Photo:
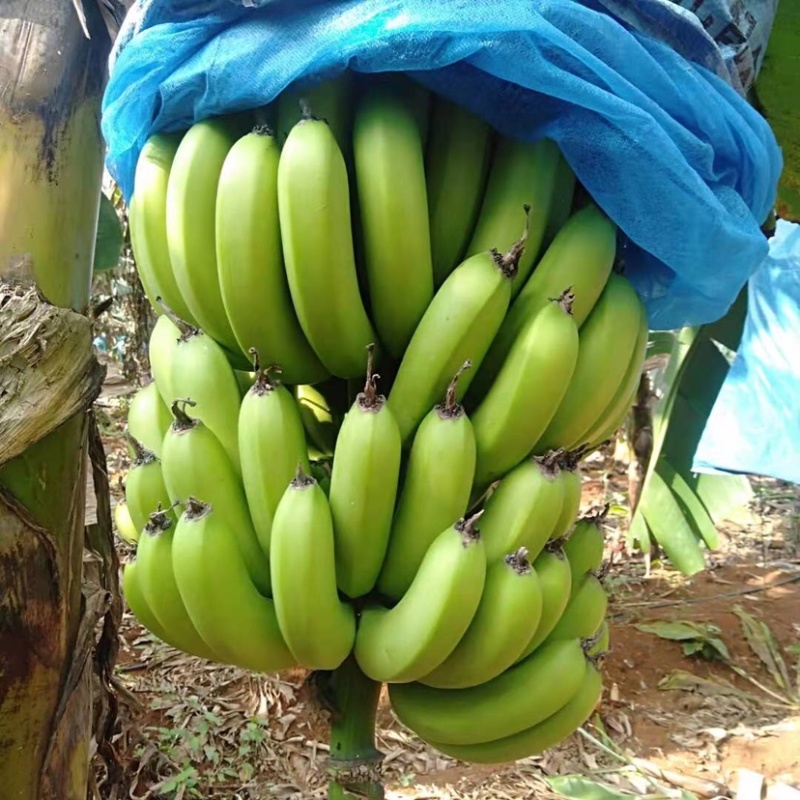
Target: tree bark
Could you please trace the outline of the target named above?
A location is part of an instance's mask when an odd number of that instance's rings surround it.
[[[90,763],[98,744],[92,727],[108,732],[112,710],[108,693],[119,609],[116,562],[111,541],[104,460],[90,409],[104,374],[91,353],[92,323],[83,315],[88,305],[102,168],[99,108],[109,40],[95,4],[78,2],[86,16],[80,17],[74,3],[61,0],[4,0],[0,5],[0,396],[0,793],[5,800],[86,800]],[[87,529],[84,516],[91,431],[92,490],[99,495],[96,518]]]

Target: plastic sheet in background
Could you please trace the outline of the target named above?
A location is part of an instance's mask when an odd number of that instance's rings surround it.
[[[748,288],[748,312],[739,349],[713,408],[695,456],[693,470],[699,472],[735,472],[757,474],[800,483],[800,308],[800,225],[779,219],[771,241],[769,256],[751,279]]]
[[[759,227],[772,206],[781,163],[780,154],[768,125],[723,79],[614,17],[596,0],[506,0],[489,3],[455,0],[274,0],[255,10],[223,0],[141,0],[124,29],[105,96],[103,128],[109,146],[107,165],[129,198],[137,155],[149,135],[160,130],[179,130],[202,118],[265,104],[293,81],[334,74],[347,65],[359,71],[405,71],[440,93],[480,114],[505,134],[528,140],[548,136],[557,141],[578,177],[624,233],[628,273],[648,305],[652,328],[670,329],[720,318],[768,251]]]

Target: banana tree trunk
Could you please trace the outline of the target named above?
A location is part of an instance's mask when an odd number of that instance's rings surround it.
[[[99,106],[109,39],[96,6],[67,0],[1,0],[0,5],[0,788],[3,800],[86,800],[91,760],[98,743],[92,729],[109,727],[106,700],[116,645],[115,624],[119,611],[116,562],[111,543],[104,458],[90,408],[102,384],[103,370],[93,356],[91,322],[85,315],[88,304],[102,170]],[[87,528],[85,517],[87,478],[98,495],[95,515]]]

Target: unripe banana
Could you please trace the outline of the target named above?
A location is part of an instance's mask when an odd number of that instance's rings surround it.
[[[181,139],[181,134],[159,133],[150,137],[140,152],[134,176],[134,194],[129,212],[129,230],[137,271],[156,313],[160,314],[159,297],[182,319],[191,324],[197,323],[182,295],[175,277],[170,259],[167,231],[167,189],[171,167]]]
[[[309,440],[315,451],[311,457],[325,457],[333,455],[337,436],[341,421],[332,409],[331,404],[318,387],[307,385],[299,385],[294,387],[294,393],[303,425]]]
[[[472,416],[477,448],[477,460],[474,484],[479,488],[485,488],[528,456],[556,414],[570,384],[578,359],[579,336],[571,311],[573,295],[567,290],[533,317],[511,349],[491,388]]]
[[[397,419],[403,441],[408,440],[422,419],[443,395],[452,377],[465,361],[470,361],[476,369],[482,361],[505,315],[510,299],[510,281],[515,273],[518,261],[525,248],[526,232],[503,257],[496,252],[483,252],[468,259],[453,271],[435,295],[416,329],[402,360],[389,397],[389,405]],[[461,399],[468,388],[473,369],[459,381],[457,399]]]
[[[569,602],[572,582],[572,577],[569,563],[560,548],[550,547],[541,553],[534,563],[534,568],[539,576],[542,593],[542,611],[539,623],[520,660],[525,659],[536,650],[548,637],[557,624]]]
[[[442,530],[464,515],[468,507],[475,466],[475,441],[471,423],[455,397],[457,382],[463,371],[470,366],[467,361],[449,384],[444,402],[434,407],[423,420],[414,437],[405,478],[392,525],[388,548],[377,586],[382,594],[398,600],[408,590],[429,547]]]
[[[452,652],[468,628],[479,605],[486,574],[485,553],[476,523],[481,512],[467,519],[462,519],[441,533],[430,546],[410,587],[398,604],[390,610],[382,607],[367,607],[362,612],[355,644],[355,657],[362,671],[374,681],[404,683],[417,680],[438,667]]]
[[[632,407],[636,401],[638,389],[637,385],[623,404],[624,408],[619,413],[617,417],[611,422],[606,421],[606,425],[601,431],[598,425],[596,433],[592,432],[586,436],[592,436],[593,440],[584,447],[584,452],[588,453],[596,449],[605,442],[613,437],[625,422]]]
[[[602,677],[595,666],[589,663],[579,689],[563,707],[539,723],[516,734],[492,741],[470,745],[450,745],[428,742],[446,755],[469,763],[492,764],[507,763],[537,755],[560,743],[584,724],[596,708],[602,693]]]
[[[334,525],[337,585],[342,592],[353,599],[372,591],[386,555],[396,497],[402,449],[398,427],[383,395],[377,394],[376,383],[377,376],[373,374],[373,346],[368,351],[367,380],[364,388],[345,417],[336,442],[330,489],[330,508]]]
[[[485,503],[485,512],[480,526],[486,549],[487,561],[492,563],[520,547],[525,547],[531,559],[535,560],[539,556],[562,512],[564,491],[557,454],[551,453],[544,457],[527,459],[502,479]]]
[[[295,665],[295,661],[284,642],[278,625],[274,603],[260,594],[250,579],[246,565],[236,544],[236,536],[227,519],[214,508],[193,498],[189,498],[186,510],[179,520],[173,544],[173,556],[175,575],[182,599],[195,626],[204,639],[226,662],[246,669],[264,672],[278,671]]]
[[[137,550],[137,577],[142,596],[163,630],[170,636],[176,647],[190,654],[217,661],[221,658],[200,635],[188,613],[180,594],[173,569],[172,547],[175,531],[175,522],[166,512],[155,512],[150,518],[141,535]]]
[[[484,194],[491,154],[491,129],[485,121],[460,106],[441,97],[434,97],[431,130],[425,161],[432,261],[435,288],[439,286],[462,260],[474,228]]]
[[[400,94],[381,81],[368,86],[357,107],[353,130],[353,151],[358,190],[360,218],[371,310],[379,338],[391,355],[401,357],[418,323],[433,297],[433,279],[423,149],[413,111]]]
[[[601,511],[586,515],[577,521],[573,530],[563,545],[564,552],[569,562],[573,578],[573,595],[578,583],[576,579],[600,568],[603,559],[604,549],[604,536],[601,527],[609,508],[607,504]]]
[[[171,416],[169,412],[169,407],[165,405],[154,382],[150,382],[148,385],[138,390],[131,399],[128,409],[127,423],[129,433],[146,448],[159,456],[162,451],[163,439],[171,423]]]
[[[269,556],[272,524],[277,507],[286,489],[295,476],[299,463],[305,472],[310,471],[304,430],[298,406],[290,391],[271,376],[269,367],[257,370],[256,382],[243,399],[239,415],[239,447],[244,487],[252,520],[262,550]]]
[[[596,206],[589,206],[573,215],[558,233],[509,310],[475,379],[475,390],[481,394],[486,392],[501,368],[512,346],[529,319],[567,286],[571,286],[575,297],[571,311],[579,329],[594,307],[608,280],[616,254],[616,227]]]
[[[572,211],[576,181],[576,177],[573,171],[562,154],[557,165],[553,194],[542,244],[543,249],[548,248],[558,233],[568,220]]]
[[[289,133],[281,154],[278,171],[278,192],[280,223],[285,263],[291,296],[301,326],[309,342],[324,365],[335,376],[347,378],[362,374],[364,348],[376,338],[361,299],[354,260],[347,173],[343,156],[328,125],[311,117],[300,121]]]
[[[468,688],[492,680],[514,664],[529,642],[529,632],[537,626],[542,611],[542,595],[538,576],[530,564],[524,547],[487,567],[486,579],[480,603],[471,624],[455,649],[440,666],[419,680],[427,686],[450,689]]]
[[[577,590],[573,592],[572,596],[556,626],[548,637],[548,641],[578,638],[583,639],[589,639],[597,633],[604,620],[608,605],[608,597],[602,585],[596,576],[591,573],[580,578]]]
[[[605,619],[596,634],[592,638],[588,645],[587,655],[592,658],[599,657],[607,653],[610,648],[610,627],[607,619]]]
[[[513,735],[537,724],[564,707],[580,688],[586,674],[587,662],[580,640],[550,642],[531,656],[490,681],[467,689],[435,689],[416,683],[389,687],[390,699],[394,710],[401,722],[427,741],[444,744],[467,745],[490,741]]]
[[[164,482],[161,463],[152,451],[146,449],[132,436],[131,441],[135,451],[135,459],[126,477],[125,483],[127,507],[135,530],[141,532],[150,519],[150,515],[157,511],[167,511],[171,505],[168,492]],[[170,510],[167,515],[174,519],[174,515]]]
[[[195,415],[220,441],[240,478],[241,470],[238,439],[238,417],[241,398],[239,387],[234,371],[221,347],[209,336],[196,328],[184,327],[184,331],[178,343],[172,362],[170,381],[172,388],[178,395],[172,400],[191,398]]]
[[[271,546],[271,570],[276,612],[282,634],[295,659],[307,669],[335,670],[347,657],[353,646],[356,629],[353,607],[339,599],[336,584],[333,523],[327,498],[315,480],[299,471],[297,477],[291,482],[279,504],[273,522]]]
[[[549,539],[554,540],[562,538],[573,526],[579,513],[582,491],[582,481],[578,466],[578,461],[582,453],[578,451],[563,453],[559,461],[561,469],[559,476],[563,486],[564,494],[563,505],[561,514],[550,534]]]
[[[279,221],[277,181],[280,150],[275,140],[266,128],[257,128],[236,142],[226,156],[219,181],[216,205],[216,256],[223,303],[238,344],[245,354],[254,346],[265,364],[280,364],[284,381],[291,384],[316,383],[329,375],[306,340],[293,309],[283,262]]]
[[[114,523],[120,537],[127,543],[133,545],[137,542],[140,536],[141,530],[133,524],[128,506],[126,501],[122,500],[114,508]]]
[[[127,605],[140,624],[162,641],[174,647],[178,646],[167,631],[163,629],[158,620],[148,605],[142,593],[139,579],[138,564],[135,560],[124,565],[122,584],[122,593]]]
[[[168,314],[162,314],[157,320],[151,333],[148,346],[148,355],[153,381],[168,412],[171,405],[178,396],[172,387],[171,379],[172,365],[177,348],[178,342],[181,337],[181,330],[170,318]]]
[[[493,248],[503,251],[511,247],[518,235],[518,210],[523,204],[531,207],[529,236],[525,251],[519,260],[518,270],[511,287],[512,297],[516,296],[523,287],[537,259],[548,220],[561,155],[558,147],[552,140],[544,139],[534,142],[521,142],[499,135],[494,151],[483,201],[472,238],[467,248],[467,255],[471,256]],[[563,281],[559,291],[570,283]]]
[[[538,452],[551,448],[573,448],[584,441],[584,436],[596,422],[613,397],[625,375],[638,339],[641,317],[641,302],[629,280],[615,273],[610,279],[596,307],[581,330],[578,358],[570,385],[554,417],[534,448]]]
[[[241,396],[244,397],[254,384],[256,379],[256,373],[252,371],[235,370],[234,372]]]
[[[216,259],[215,226],[217,188],[224,161],[237,137],[237,127],[231,119],[211,118],[196,123],[187,131],[178,147],[170,172],[166,200],[166,215],[169,255],[180,292],[193,316],[202,329],[224,347],[238,366],[247,367],[246,362],[232,330],[222,301]]]
[[[210,430],[198,419],[190,417],[177,401],[173,405],[175,420],[165,438],[162,465],[164,479],[171,501],[185,502],[190,496],[199,497],[214,507],[219,515],[224,517],[233,532],[237,546],[244,559],[251,579],[261,593],[267,595],[270,589],[270,571],[267,557],[261,549],[250,516],[242,484],[223,446]]]

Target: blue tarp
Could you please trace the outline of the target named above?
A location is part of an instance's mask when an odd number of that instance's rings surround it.
[[[103,130],[108,144],[108,167],[130,199],[136,158],[147,137],[156,131],[184,129],[201,118],[264,105],[291,83],[328,77],[347,67],[364,72],[401,71],[484,117],[503,133],[528,140],[549,136],[558,142],[579,179],[623,231],[628,272],[647,304],[653,329],[670,329],[714,320],[722,316],[768,252],[760,227],[772,206],[781,165],[780,153],[768,125],[738,92],[744,79],[691,12],[663,0],[643,0],[635,6],[613,0],[493,0],[249,0],[248,6],[229,0],[140,0],[126,22],[112,60],[112,72],[104,100]]]

